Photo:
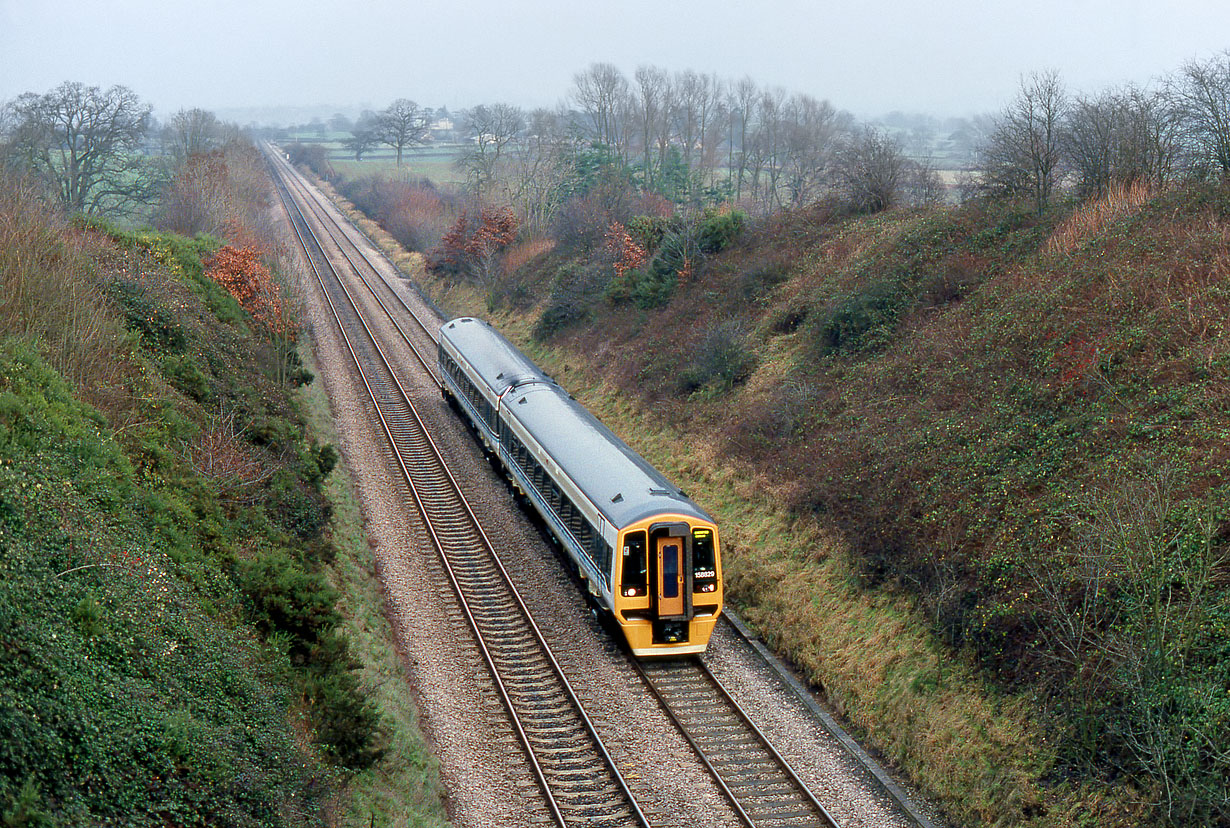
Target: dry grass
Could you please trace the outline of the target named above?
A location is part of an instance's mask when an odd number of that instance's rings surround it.
[[[554,240],[546,238],[536,238],[512,245],[505,254],[504,265],[508,273],[514,274],[529,262],[550,252],[555,246]]]
[[[1111,223],[1134,213],[1147,201],[1158,193],[1157,188],[1146,182],[1136,182],[1130,185],[1112,184],[1102,196],[1086,202],[1056,228],[1045,248],[1047,253],[1068,253],[1076,249],[1080,244],[1098,233]]]
[[[75,231],[64,218],[47,207],[38,190],[31,184],[0,173],[0,336],[20,336],[37,341],[45,358],[63,375],[80,388],[110,384],[121,352],[123,332],[92,276],[90,254],[96,243],[85,234]]]

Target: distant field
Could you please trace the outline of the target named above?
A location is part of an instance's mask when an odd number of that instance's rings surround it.
[[[384,149],[365,154],[362,162],[354,162],[352,154],[341,148],[330,148],[330,161],[335,170],[350,178],[380,173],[391,175],[399,174],[414,177],[425,177],[438,184],[460,183],[463,177],[454,169],[453,164],[458,154],[458,148],[451,147],[439,147],[419,148],[404,152],[400,171],[396,164],[396,154],[392,150]]]
[[[455,144],[431,145],[411,148],[404,151],[400,170],[396,165],[396,154],[393,149],[383,146],[364,154],[362,162],[356,162],[351,152],[342,143],[351,133],[307,133],[292,133],[282,140],[288,143],[295,142],[320,145],[327,149],[330,161],[335,170],[349,178],[353,178],[376,174],[395,175],[399,174],[414,177],[425,177],[438,184],[460,183],[463,179],[452,167],[462,148]]]

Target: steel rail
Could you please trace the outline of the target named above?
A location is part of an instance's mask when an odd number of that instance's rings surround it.
[[[685,737],[748,828],[764,828],[790,818],[767,813],[753,814],[749,804],[750,797],[742,796],[734,790],[734,782],[742,782],[750,787],[754,783],[733,779],[736,762],[720,768],[703,744],[697,721],[688,722],[682,708],[701,699],[691,696],[677,699],[653,673],[671,670],[681,673],[692,669],[703,683],[715,690],[717,700],[731,711],[735,720],[760,747],[760,751],[770,764],[776,766],[786,780],[777,795],[795,794],[812,810],[819,821],[814,824],[830,828],[840,828],[839,824],[799,776],[792,766],[700,658],[660,664],[636,663],[637,670],[667,715]],[[715,730],[726,724],[721,719],[704,723]],[[763,797],[773,796],[774,792],[761,790],[759,794]],[[756,757],[743,760],[742,765],[751,765]],[[774,784],[772,779],[758,781],[763,785]]]
[[[642,826],[648,826],[648,822],[592,722],[513,583],[507,571],[431,437],[373,333],[362,316],[357,304],[328,259],[323,246],[293,197],[287,211],[292,206],[350,303],[355,315],[417,424],[423,438],[430,447],[440,470],[448,480],[454,498],[463,507],[470,524],[500,575],[506,589],[522,614],[571,704],[583,722],[595,748],[616,781],[631,812]],[[431,518],[431,510],[411,473],[358,354],[322,276],[314,261],[310,247],[292,220],[293,226],[366,389],[375,406],[383,429],[450,580],[458,596],[495,683],[557,822],[563,826],[567,823],[546,774],[537,757],[530,737],[524,727],[493,654],[484,639],[481,626],[474,614],[456,572],[445,551],[445,544],[438,534]],[[279,190],[279,196],[286,206],[286,199]]]
[[[737,636],[745,641],[760,657],[801,699],[808,709],[870,775],[873,784],[900,807],[906,817],[922,828],[933,828],[934,823],[911,802],[909,797],[867,753],[829,716],[820,709],[782,664],[759,644],[737,619],[730,618],[727,613],[725,618]],[[285,165],[291,172],[296,186],[305,199],[318,206],[315,212],[318,221],[330,223],[339,232],[330,234],[338,249],[380,305],[403,339],[436,383],[441,383],[430,363],[426,360],[367,278],[363,276],[357,263],[342,247],[339,239],[343,239],[362,260],[419,328],[435,344],[438,336],[405,301],[381,270],[336,219],[316,189],[307,184],[295,170]],[[752,825],[751,819],[689,731],[676,720],[676,725],[726,796],[745,825]],[[714,676],[710,673],[714,683],[760,737],[764,744],[770,743]],[[667,701],[633,660],[651,692],[673,720]],[[824,810],[798,778],[793,769],[782,759],[783,766],[803,791],[812,798],[817,808]],[[350,230],[375,245],[370,236],[343,215],[343,220]]]
[[[344,240],[380,282],[404,312],[433,343],[438,345],[437,332],[427,325],[405,301],[380,269],[334,217],[329,207],[334,206],[323,202],[314,187],[309,186],[298,172],[282,161],[283,165],[302,197],[313,205],[313,215],[324,225],[326,221],[336,229],[336,233],[330,232],[329,237],[337,246],[338,252],[343,256],[375,300],[379,303],[385,314],[436,384],[441,387],[442,382],[436,374],[433,364],[425,358],[398,321],[397,316],[380,297],[379,293],[362,273],[357,263],[341,246],[340,240]],[[346,223],[353,230],[371,241],[362,231],[347,219]]]
[[[841,725],[832,715],[819,705],[813,695],[784,663],[770,651],[754,632],[736,615],[729,611],[723,611],[722,618],[733,634],[747,645],[764,665],[773,672],[787,689],[794,694],[809,713],[867,774],[871,784],[896,805],[905,818],[920,828],[938,828],[937,823],[919,808],[903,788]]]

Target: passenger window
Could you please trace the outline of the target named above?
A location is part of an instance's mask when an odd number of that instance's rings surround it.
[[[647,595],[648,582],[647,561],[647,537],[644,531],[625,533],[622,554],[621,594],[626,597],[634,597]]]

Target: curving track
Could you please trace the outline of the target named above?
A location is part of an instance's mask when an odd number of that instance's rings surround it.
[[[545,807],[558,825],[623,826],[673,823],[671,815],[644,814],[521,598],[391,366],[377,336],[363,319],[364,307],[381,314],[435,385],[435,328],[423,322],[352,236],[360,231],[334,221],[314,189],[274,151],[265,151],[292,225],[365,385],[408,489],[437,548],[438,554],[541,788]],[[730,820],[758,828],[839,824],[699,658],[676,661],[635,663],[635,670],[731,804]]]
[[[334,241],[326,241],[316,234],[303,207],[312,205],[292,170],[273,158],[281,193],[296,233],[365,385],[405,480],[461,604],[542,789],[545,805],[560,826],[645,826],[649,825],[529,613],[436,447],[345,282],[330,248],[342,252]],[[356,262],[341,255],[351,268]]]

